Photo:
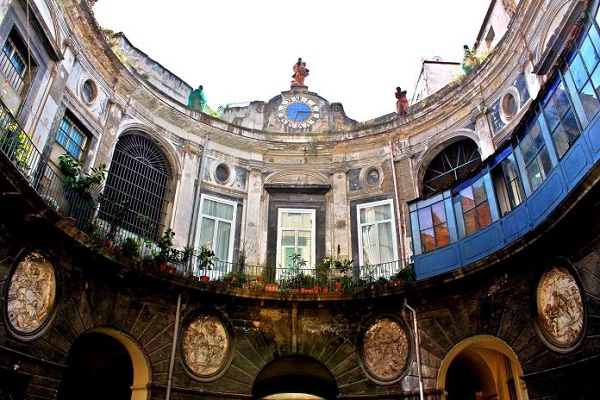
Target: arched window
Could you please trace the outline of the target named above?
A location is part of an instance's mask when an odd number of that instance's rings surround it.
[[[155,235],[162,231],[165,215],[165,208],[171,174],[170,168],[162,151],[150,140],[138,132],[132,132],[121,137],[117,143],[108,174],[99,216],[110,222],[118,218],[118,224],[125,230],[144,236],[150,236]]]
[[[469,139],[465,139],[449,145],[441,151],[435,157],[430,163],[424,175],[422,191],[422,195],[426,196],[447,188],[454,182],[466,176],[476,168],[481,163],[481,157],[476,143]]]

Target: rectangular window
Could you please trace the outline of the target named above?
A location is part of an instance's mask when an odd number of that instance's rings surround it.
[[[482,177],[459,192],[460,203],[465,227],[465,235],[467,236],[491,224],[492,219],[488,197],[483,177]]]
[[[30,75],[36,66],[31,57],[27,58],[29,53],[25,44],[14,29],[2,46],[2,51],[0,54],[0,70],[16,93],[20,93],[24,86],[27,76],[25,75]],[[28,63],[30,67],[29,72],[27,68]]]
[[[232,262],[233,242],[235,229],[236,203],[208,196],[202,195],[200,207],[201,211],[199,243],[197,243],[197,248],[204,243],[214,251],[216,257],[219,261],[216,262],[214,268],[216,275],[214,278],[223,274],[227,269],[227,263]]]
[[[538,117],[534,121],[519,139],[519,146],[523,159],[530,187],[533,192],[546,180],[548,174],[553,168],[543,136]]]
[[[68,116],[64,116],[61,122],[57,133],[56,140],[74,159],[79,160],[82,154],[85,143],[86,136],[80,128]]]
[[[554,88],[547,94],[542,104],[543,113],[546,122],[559,159],[565,154],[568,149],[579,136],[580,132],[579,125],[566,89],[562,81],[557,81]]]
[[[523,202],[524,196],[517,164],[513,153],[511,152],[495,165],[491,170],[491,174],[500,211],[503,216]]]
[[[374,265],[392,262],[397,260],[396,238],[394,216],[392,205],[392,200],[381,201],[357,206],[358,220],[358,230],[360,265]]]
[[[445,203],[443,200],[436,203],[418,210],[418,217],[422,250],[424,252],[428,252],[447,245],[450,243],[450,239],[446,213],[445,207]]]
[[[588,121],[591,121],[600,108],[600,102],[598,98],[598,90],[600,87],[600,69],[599,65],[600,57],[600,36],[594,23],[590,25],[585,35],[582,39],[578,51],[571,55],[571,59],[568,65],[563,72],[572,80],[578,93],[580,102]]]
[[[315,209],[285,209],[283,208],[278,210],[278,229],[277,268],[291,268],[293,265],[293,254],[298,255],[300,260],[307,263],[305,268],[309,269],[314,266],[315,254]],[[308,274],[308,271],[294,271],[293,273],[303,272]]]

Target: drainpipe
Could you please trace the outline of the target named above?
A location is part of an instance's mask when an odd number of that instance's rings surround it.
[[[389,139],[389,144],[390,148],[392,176],[393,180],[395,197],[396,210],[399,220],[398,229],[400,249],[401,254],[400,257],[400,261],[403,269],[406,265],[404,244],[403,229],[403,217],[401,208],[399,202],[398,184],[394,161],[394,156],[393,145],[391,139]]]
[[[192,246],[195,242],[197,231],[197,223],[199,212],[199,208],[201,192],[201,184],[204,172],[204,169],[206,154],[208,150],[209,140],[209,135],[207,135],[205,139],[204,146],[198,170],[197,182],[196,189],[196,193],[194,201],[193,211],[190,228],[191,234],[188,239],[188,245]]]
[[[411,312],[413,316],[414,332],[414,339],[416,352],[418,377],[419,384],[420,400],[424,400],[424,389],[423,384],[422,369],[420,357],[420,348],[419,333],[418,329],[417,320],[416,310],[409,306],[405,297],[404,302],[404,306]]]
[[[173,337],[171,353],[169,367],[166,394],[165,400],[169,400],[170,396],[175,358],[177,345],[177,341],[179,329],[180,316],[181,312],[181,300],[182,296],[180,291],[177,300],[177,304],[175,320],[173,333]]]

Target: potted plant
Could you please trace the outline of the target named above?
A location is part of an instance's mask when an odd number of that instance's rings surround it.
[[[175,234],[171,228],[167,228],[164,232],[162,237],[159,238],[156,244],[160,250],[156,256],[156,261],[160,263],[161,270],[166,269],[167,263],[170,259],[171,248]]]
[[[198,250],[197,257],[197,261],[200,269],[205,271],[205,274],[200,277],[201,281],[206,282],[209,280],[208,274],[206,275],[206,271],[212,270],[213,265],[216,258],[214,252],[211,247],[206,244],[202,244]]]
[[[139,258],[141,253],[140,250],[141,246],[137,239],[133,237],[127,237],[120,242],[121,252],[123,256],[135,259]]]
[[[193,275],[193,269],[192,260],[195,255],[196,251],[195,247],[193,246],[186,245],[183,249],[182,254],[182,258],[181,260],[183,264],[184,268],[184,274],[189,275]]]
[[[67,153],[59,156],[59,167],[64,176],[64,180],[65,196],[69,204],[69,212],[67,216],[77,218],[77,225],[81,230],[92,217],[96,204],[92,189],[100,188],[106,177],[107,169],[106,164],[100,164],[99,166],[91,168],[90,173],[83,173],[81,164]]]

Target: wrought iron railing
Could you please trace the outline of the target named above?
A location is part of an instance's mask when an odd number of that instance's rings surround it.
[[[215,259],[210,268],[204,268],[197,256],[177,249],[161,247],[161,239],[151,227],[139,235],[123,229],[118,211],[103,219],[98,218],[99,202],[103,201],[101,195],[93,192],[81,193],[71,190],[52,165],[42,155],[11,113],[0,99],[0,148],[48,205],[67,218],[78,228],[98,243],[107,247],[111,251],[144,263],[152,268],[196,280],[205,280],[209,284],[248,289],[284,292],[302,292],[306,293],[375,290],[410,284],[414,281],[412,262],[401,263],[397,261],[375,265],[351,266],[347,269],[329,268],[322,264],[312,267],[299,266],[291,267],[275,267],[227,262]]]

